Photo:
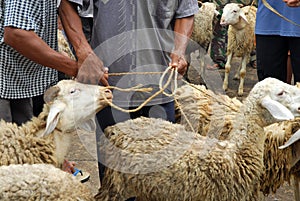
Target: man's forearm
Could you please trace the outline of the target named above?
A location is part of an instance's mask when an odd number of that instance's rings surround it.
[[[57,52],[51,48],[39,37],[32,31],[24,30],[12,27],[4,27],[4,42],[13,48],[21,54],[31,60],[35,62],[44,66],[50,67],[65,73],[71,76],[75,76],[78,70],[77,67],[77,63],[69,58]]]
[[[174,49],[174,53],[178,54],[179,55],[184,55],[190,37],[192,33],[193,29],[194,16],[184,18],[176,19],[174,29],[175,34]]]
[[[85,36],[82,30],[82,26],[81,21],[76,9],[76,6],[71,3],[67,0],[62,0],[59,9],[59,13],[62,23],[65,32],[70,42],[74,48],[76,53],[76,56],[81,58],[79,59],[84,59],[89,53],[93,52],[90,46],[87,41]]]

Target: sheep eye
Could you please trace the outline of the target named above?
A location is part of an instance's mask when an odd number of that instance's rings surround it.
[[[237,10],[233,10],[233,13],[237,13]]]
[[[285,91],[282,91],[276,95],[281,96],[285,94]]]
[[[73,94],[77,92],[77,89],[73,88],[75,89],[71,89],[70,92],[70,94]]]

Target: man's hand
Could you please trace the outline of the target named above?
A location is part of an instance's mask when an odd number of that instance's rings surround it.
[[[173,53],[171,55],[171,63],[168,65],[174,68],[177,68],[178,72],[181,76],[179,78],[181,79],[184,74],[186,73],[188,65],[188,63],[183,55],[180,55]]]
[[[108,86],[108,69],[103,66],[103,62],[98,58],[96,54],[92,52],[83,60],[79,58],[78,59],[79,70],[76,79],[80,82],[90,84],[99,84],[100,81],[104,86]]]
[[[293,7],[299,7],[300,5],[300,0],[282,0],[288,5],[286,6]]]

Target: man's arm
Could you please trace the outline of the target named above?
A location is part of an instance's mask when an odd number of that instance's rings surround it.
[[[172,53],[171,54],[171,60],[172,60],[170,65],[173,67],[177,67],[179,73],[183,76],[187,69],[187,62],[185,59],[185,53],[188,42],[193,30],[194,17],[193,15],[188,17],[177,19],[176,18],[174,29],[175,34],[174,45],[174,49]]]
[[[97,56],[92,49],[88,43],[82,30],[82,26],[81,21],[76,9],[76,5],[72,3],[67,0],[62,0],[59,9],[59,13],[64,30],[70,42],[74,48],[78,59],[78,63],[80,67],[77,78],[79,81],[88,83],[97,84],[101,77],[101,83],[104,85],[108,85],[107,78],[106,76],[103,76],[106,71],[101,60]]]
[[[299,7],[300,5],[300,0],[282,0],[290,7]]]
[[[77,63],[69,58],[57,52],[51,48],[39,37],[32,31],[24,30],[12,27],[4,27],[4,42],[29,59],[39,64],[58,70],[71,76],[76,76],[78,70]]]

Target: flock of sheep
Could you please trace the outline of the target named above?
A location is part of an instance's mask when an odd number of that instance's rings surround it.
[[[300,200],[298,182],[300,153],[298,143],[300,123],[300,88],[282,82],[272,78],[268,78],[256,84],[242,103],[238,99],[214,93],[201,85],[185,85],[177,89],[175,93],[177,122],[174,124],[160,119],[148,118],[140,118],[123,122],[107,128],[105,132],[106,142],[100,145],[100,149],[105,150],[105,163],[107,167],[103,181],[97,195],[92,195],[88,188],[77,180],[70,174],[64,172],[60,169],[70,143],[71,133],[78,129],[90,131],[95,130],[94,115],[108,105],[107,100],[111,101],[113,95],[105,87],[81,84],[72,80],[65,80],[46,90],[44,98],[46,103],[42,114],[21,126],[0,121],[0,200],[110,200],[124,200],[136,196],[136,200],[155,201],[181,201],[185,200],[196,201],[209,201],[224,200],[237,201],[264,200],[264,196],[275,192],[285,182],[294,177],[296,200]],[[242,7],[232,3],[225,6],[221,22],[231,26],[228,33],[229,39],[228,61],[226,65],[226,74],[230,69],[230,61],[233,55],[243,57],[240,73],[241,81],[238,91],[239,96],[243,93],[243,79],[245,75],[245,65],[253,48],[250,44],[254,38],[251,25],[255,17],[252,7]],[[215,5],[205,2],[200,9],[211,6],[211,21],[215,14]],[[209,40],[198,38],[198,44],[209,44],[212,35],[208,34]],[[238,26],[233,20],[234,14],[239,16]],[[225,80],[222,88],[226,89],[229,80]],[[252,39],[240,40],[250,34]],[[242,42],[249,43],[245,49]]]

